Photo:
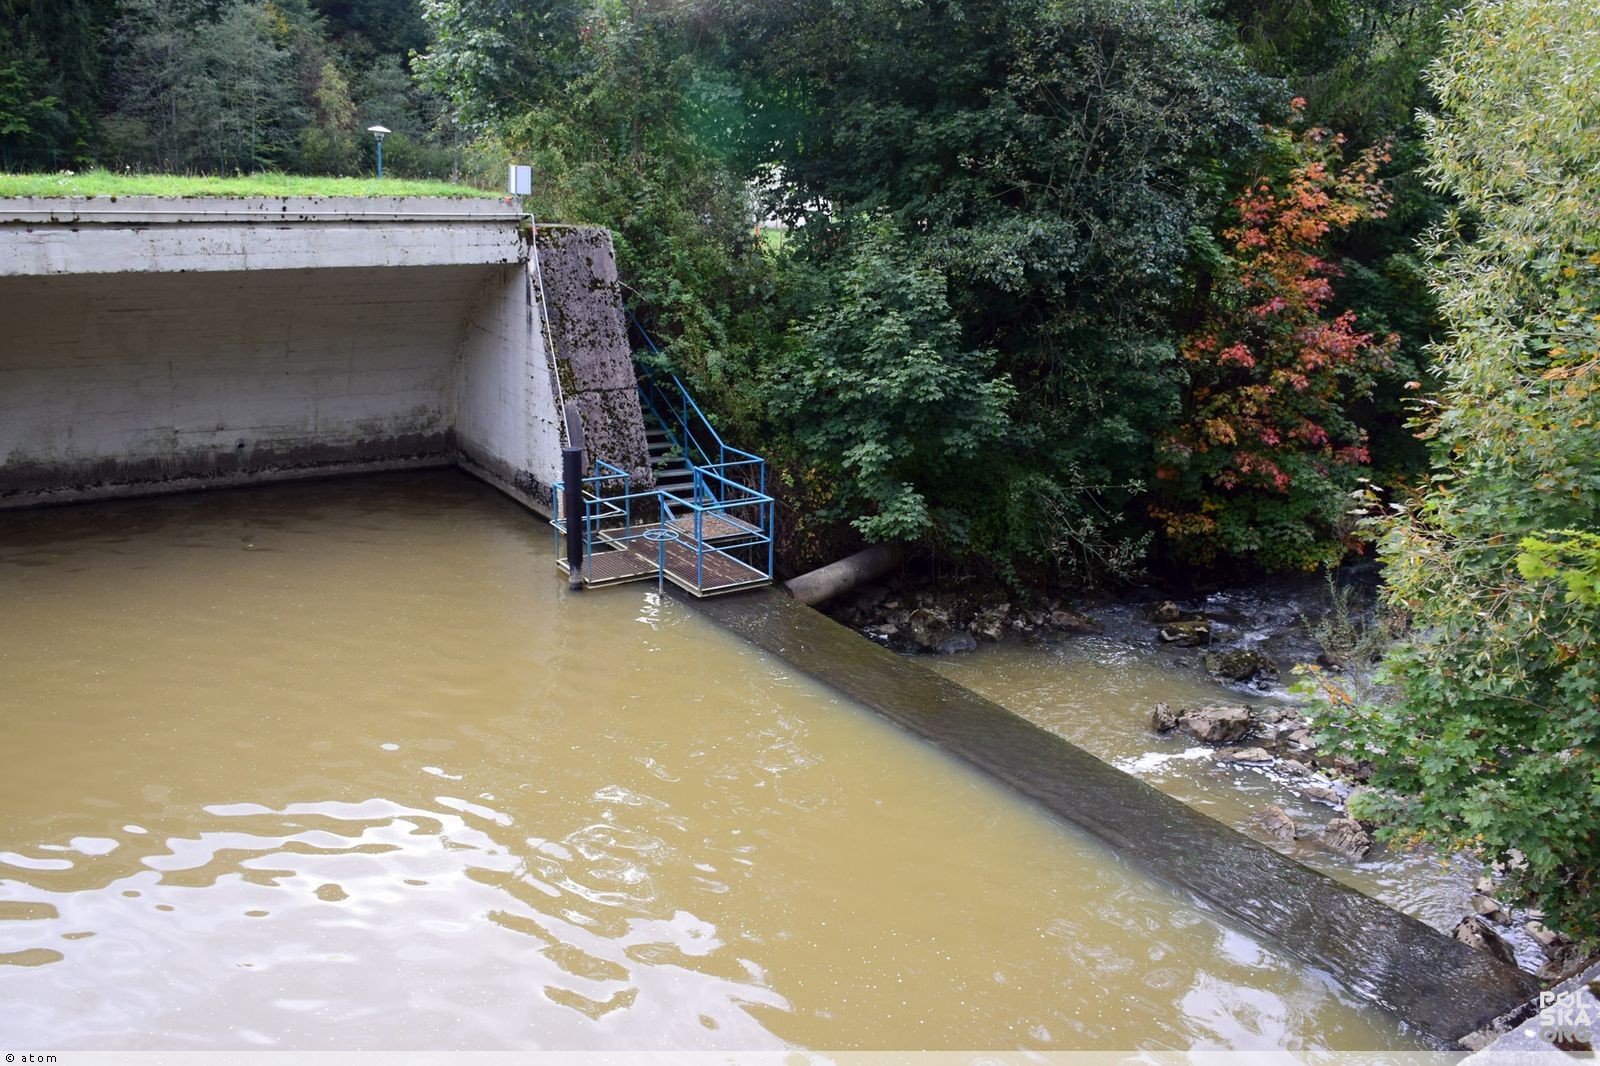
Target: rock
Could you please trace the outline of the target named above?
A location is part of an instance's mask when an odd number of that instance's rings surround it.
[[[1300,751],[1311,751],[1315,747],[1309,729],[1301,728],[1289,732],[1284,739],[1286,744]]]
[[[1101,633],[1105,630],[1103,624],[1080,612],[1058,608],[1049,614],[1049,624],[1058,629],[1078,633]]]
[[[1474,891],[1484,895],[1492,895],[1496,887],[1494,880],[1486,874],[1478,878],[1474,884]]]
[[[1249,747],[1241,749],[1224,749],[1216,754],[1217,761],[1222,762],[1245,764],[1269,764],[1273,761],[1273,757],[1266,749],[1259,747]]]
[[[1150,726],[1153,731],[1164,734],[1173,730],[1178,724],[1178,717],[1169,707],[1166,703],[1158,703],[1152,711]]]
[[[1187,734],[1204,743],[1219,744],[1231,743],[1243,739],[1251,730],[1252,720],[1248,708],[1238,705],[1215,705],[1183,710],[1179,717],[1178,726]]]
[[[1300,777],[1309,776],[1312,772],[1311,768],[1305,763],[1292,759],[1283,759],[1278,762],[1277,767],[1278,771],[1288,776]]]
[[[880,624],[868,626],[863,631],[869,636],[891,644],[899,642],[900,636],[900,628],[892,622],[886,622]]]
[[[908,621],[910,639],[921,650],[934,650],[949,636],[950,628],[949,616],[943,611],[931,608],[919,608],[910,614]]]
[[[1205,670],[1212,675],[1228,681],[1241,682],[1257,679],[1274,680],[1279,676],[1278,667],[1271,658],[1253,649],[1236,648],[1214,653],[1207,653],[1204,658]]]
[[[981,614],[974,619],[969,628],[976,637],[990,641],[999,641],[1004,635],[1006,624],[1006,620],[1004,615],[994,611],[989,611]]]
[[[1567,938],[1562,934],[1547,927],[1538,921],[1530,921],[1525,924],[1524,929],[1539,945],[1548,955],[1556,948],[1568,942]]]
[[[1475,913],[1481,917],[1501,925],[1509,925],[1511,921],[1510,913],[1496,900],[1490,896],[1479,894],[1472,897],[1472,906]]]
[[[1371,837],[1358,821],[1348,818],[1335,818],[1322,830],[1321,841],[1329,849],[1355,859],[1361,859],[1370,851],[1373,843]]]
[[[1331,761],[1331,766],[1336,772],[1346,775],[1359,782],[1364,782],[1370,779],[1373,769],[1372,764],[1365,762],[1358,762],[1341,755],[1334,755]]]
[[[1145,613],[1148,620],[1159,625],[1177,622],[1183,619],[1183,613],[1176,603],[1169,601],[1162,601],[1151,608]]]
[[[1209,641],[1210,635],[1209,622],[1201,621],[1181,621],[1165,625],[1158,631],[1158,637],[1162,642],[1183,647],[1196,646]]]
[[[1510,965],[1515,966],[1516,962],[1513,951],[1497,933],[1477,916],[1467,916],[1456,926],[1453,932],[1454,938],[1473,947],[1486,952]]]
[[[1294,840],[1298,834],[1297,826],[1287,812],[1275,805],[1269,805],[1257,814],[1257,821],[1270,837],[1281,840]]]
[[[970,633],[963,631],[958,631],[945,638],[934,648],[937,654],[953,654],[975,650],[978,646],[976,638]]]
[[[1311,785],[1301,790],[1301,794],[1309,799],[1336,807],[1342,806],[1343,798],[1336,790],[1322,785]]]

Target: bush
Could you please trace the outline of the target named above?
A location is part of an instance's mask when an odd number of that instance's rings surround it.
[[[1412,638],[1387,659],[1388,703],[1331,699],[1333,716],[1350,752],[1375,761],[1374,785],[1399,797],[1386,803],[1391,835],[1475,848],[1510,865],[1511,889],[1572,935],[1600,942],[1600,593],[1600,337],[1600,232],[1593,213],[1600,200],[1600,116],[1600,10],[1585,0],[1505,0],[1476,3],[1449,23],[1443,60],[1432,75],[1442,112],[1427,122],[1431,180],[1457,197],[1463,209],[1436,232],[1428,249],[1433,286],[1450,332],[1434,349],[1443,388],[1417,421],[1431,445],[1435,471],[1427,488],[1377,519],[1391,605],[1414,619]]]

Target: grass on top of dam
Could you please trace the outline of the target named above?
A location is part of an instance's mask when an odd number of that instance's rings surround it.
[[[1346,1052],[1423,1048],[1386,1013],[1358,1002],[1321,974],[1212,916],[1089,837],[1057,822],[995,782],[641,584],[572,595],[556,572],[548,526],[490,489],[454,471],[324,481],[12,513],[0,522],[0,995],[0,1044],[20,1049],[626,1049],[783,1052],[789,1049],[1280,1050],[1316,1063]]]
[[[244,198],[253,197],[412,197],[495,198],[502,193],[443,181],[364,177],[327,177],[262,173],[233,177],[122,173],[98,169],[78,172],[34,173],[0,173],[0,197],[113,197],[130,196]]]

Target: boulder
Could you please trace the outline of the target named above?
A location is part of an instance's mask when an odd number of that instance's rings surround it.
[[[919,608],[909,614],[908,625],[910,639],[920,650],[935,650],[950,634],[950,618],[945,612],[932,608]]]
[[[1478,916],[1501,925],[1509,925],[1511,921],[1511,915],[1498,901],[1488,895],[1478,894],[1473,896],[1472,901],[1473,910]]]
[[[976,638],[970,633],[963,631],[958,631],[948,636],[938,643],[934,650],[939,654],[951,654],[975,650],[978,645]]]
[[[1300,728],[1291,731],[1285,736],[1284,741],[1288,746],[1300,751],[1310,751],[1315,747],[1310,730],[1305,728]]]
[[[1052,627],[1069,632],[1098,634],[1105,630],[1102,623],[1080,612],[1064,609],[1052,610],[1049,616],[1049,623]]]
[[[1509,945],[1486,923],[1476,916],[1468,916],[1463,918],[1453,931],[1454,938],[1475,948],[1485,951],[1508,965],[1516,966],[1515,955]]]
[[[1210,624],[1202,619],[1198,621],[1181,621],[1163,625],[1157,633],[1161,642],[1182,647],[1196,646],[1210,641]]]
[[[1185,733],[1202,742],[1213,744],[1226,744],[1241,740],[1250,732],[1252,721],[1248,708],[1241,705],[1215,705],[1183,710],[1179,716],[1178,725]]]
[[[1006,614],[997,609],[980,613],[969,626],[969,630],[975,636],[981,639],[991,641],[1000,641],[1004,635],[1006,626]]]
[[[1177,622],[1184,618],[1183,613],[1176,603],[1170,600],[1160,602],[1149,609],[1146,613],[1147,620],[1160,625]]]
[[[1204,668],[1211,675],[1227,681],[1242,682],[1253,680],[1275,680],[1279,675],[1278,667],[1270,657],[1253,649],[1236,648],[1204,655]]]
[[[1351,818],[1335,818],[1322,830],[1321,843],[1329,849],[1354,859],[1361,859],[1372,849],[1373,842],[1370,836],[1360,823]]]
[[[1277,765],[1278,771],[1288,776],[1300,777],[1309,776],[1312,772],[1310,767],[1305,763],[1292,759],[1281,759]]]
[[[1178,726],[1178,717],[1166,703],[1158,703],[1153,710],[1151,715],[1150,726],[1152,730],[1158,733],[1168,733]]]
[[[1224,749],[1216,754],[1217,761],[1222,762],[1242,764],[1270,764],[1273,760],[1272,754],[1262,747],[1248,747]]]
[[[1301,795],[1309,799],[1336,807],[1342,806],[1343,798],[1337,790],[1318,784],[1314,784],[1301,789]]]
[[[1277,805],[1269,805],[1259,812],[1256,820],[1271,838],[1288,841],[1293,840],[1298,836],[1297,826],[1289,814]]]

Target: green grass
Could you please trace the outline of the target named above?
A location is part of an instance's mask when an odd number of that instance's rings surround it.
[[[491,198],[497,193],[441,181],[305,176],[268,173],[237,177],[198,177],[151,174],[123,174],[102,170],[93,170],[76,173],[34,174],[0,174],[0,197],[139,196],[187,197],[387,196]]]

